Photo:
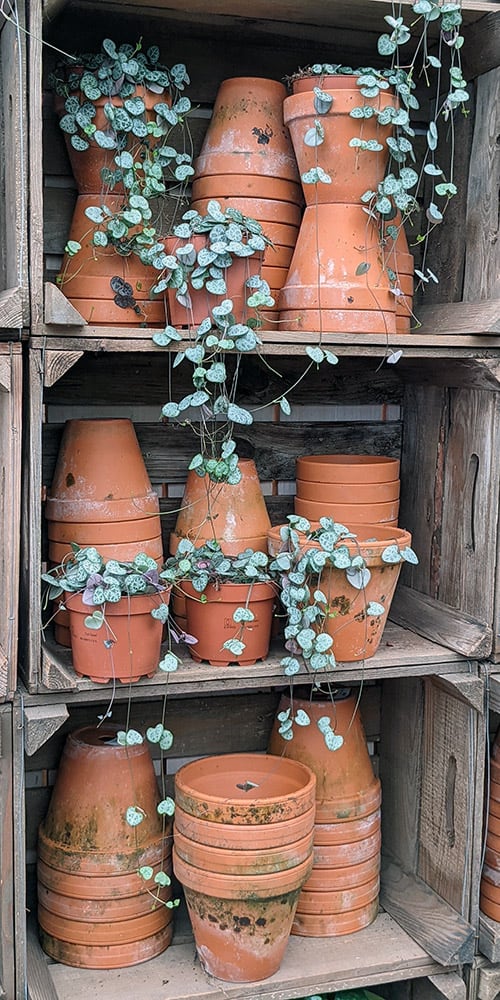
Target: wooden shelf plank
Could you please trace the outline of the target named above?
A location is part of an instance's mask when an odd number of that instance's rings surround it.
[[[481,953],[487,957],[494,963],[500,963],[500,924],[484,914],[480,912],[479,933],[479,946]],[[498,984],[494,993],[494,997],[500,989],[500,970],[498,970],[497,980]],[[478,996],[483,996],[480,992]]]
[[[448,646],[464,656],[474,658],[487,658],[491,652],[493,633],[491,627],[469,615],[457,610],[413,589],[400,584],[397,588],[391,608],[391,619],[404,627],[417,630],[431,640]]]
[[[222,995],[230,1000],[263,998],[269,1000],[286,1000],[313,992],[325,992],[425,976],[444,971],[398,925],[387,913],[382,913],[371,926],[354,934],[336,938],[334,948],[331,939],[323,939],[291,937],[281,969],[275,975],[260,983],[235,985],[218,981],[203,972],[196,958],[193,943],[175,944],[160,957],[133,968],[111,971],[78,970],[55,964],[48,967],[56,989],[58,1000],[72,1000],[78,996],[105,996],[107,1000],[122,1000],[127,994],[152,1000],[220,1000]]]
[[[338,664],[334,671],[325,676],[330,682],[343,684],[357,680],[421,675],[470,673],[470,662],[458,654],[389,621],[386,626],[379,650],[375,656],[360,663]],[[166,683],[171,694],[189,694],[195,692],[238,690],[286,686],[287,680],[280,665],[283,649],[276,643],[267,659],[248,668],[231,665],[221,668],[193,661],[181,647],[178,651],[182,658],[182,666],[173,674],[158,673],[151,678],[145,678],[133,686],[134,692],[158,695],[164,692]],[[42,653],[42,681],[39,698],[46,701],[47,691],[51,692],[51,702],[57,694],[65,701],[88,701],[109,700],[112,684],[95,684],[89,680],[75,676],[72,666],[71,651],[57,644],[51,637],[47,636]],[[128,698],[129,685],[118,683],[115,699]],[[305,680],[310,676],[304,671],[296,677],[297,681]],[[38,699],[27,696],[27,704],[36,704]]]

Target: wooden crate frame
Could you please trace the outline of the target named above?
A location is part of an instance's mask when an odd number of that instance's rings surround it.
[[[1,477],[0,504],[0,522],[3,526],[2,545],[0,551],[0,702],[12,698],[16,687],[17,666],[18,604],[20,554],[21,433],[22,409],[22,349],[20,344],[0,344],[0,473]]]
[[[23,716],[18,705],[4,704],[0,706],[0,800],[2,804],[0,812],[0,862],[1,882],[0,905],[0,995],[7,1000],[22,1000],[26,995],[26,916],[24,892],[25,878],[23,747]]]
[[[0,240],[4,251],[0,266],[0,336],[4,339],[13,337],[13,332],[29,325],[28,261],[28,199],[27,158],[29,138],[27,124],[25,15],[23,1],[19,0],[13,8],[10,21],[5,14],[0,13],[0,145],[3,151],[2,163],[0,167]]]
[[[454,974],[473,960],[478,916],[475,888],[480,860],[483,726],[482,704],[483,686],[472,663],[469,674],[428,678],[410,677],[387,679],[365,688],[362,701],[368,739],[377,739],[383,790],[383,848],[385,855],[381,900],[384,909],[370,929],[338,940],[334,949],[330,941],[292,939],[281,970],[267,982],[246,987],[223,984],[229,997],[267,997],[282,1000],[303,994],[420,977]],[[200,754],[265,749],[279,695],[270,690],[252,693],[224,693],[176,698],[170,704],[176,758],[182,760]],[[43,815],[49,798],[42,777],[54,773],[66,732],[82,724],[96,723],[107,693],[92,702],[81,692],[66,697],[61,693],[48,707],[43,696],[25,696],[24,725],[30,755],[26,758],[28,816],[35,825]],[[114,1000],[124,986],[160,1000],[210,999],[219,995],[220,986],[203,974],[193,959],[192,942],[180,926],[176,944],[160,958],[135,969],[106,973],[106,1000]],[[71,996],[93,992],[103,974],[49,966],[55,998],[66,1000]],[[132,703],[130,724],[140,729],[151,723],[155,710],[149,698]],[[126,695],[120,692],[113,711],[118,724],[128,709]],[[59,712],[59,728],[53,722],[51,734],[41,715],[46,711],[53,721]],[[33,832],[28,833],[28,850],[33,861]],[[356,953],[365,956],[362,968],[353,958]]]

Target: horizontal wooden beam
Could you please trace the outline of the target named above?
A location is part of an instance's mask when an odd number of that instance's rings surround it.
[[[429,955],[444,966],[468,963],[473,960],[475,947],[475,930],[467,921],[420,879],[413,875],[407,874],[393,861],[385,858],[382,866],[381,903],[384,908]]]
[[[486,623],[417,591],[400,584],[397,589],[390,610],[390,618],[394,622],[471,659],[486,658],[491,651],[493,635],[491,627]]]
[[[500,334],[500,299],[472,302],[457,302],[436,304],[418,307],[418,316],[422,326],[419,335],[443,334],[456,335],[466,334],[475,336],[496,335]]]
[[[20,329],[23,325],[23,317],[22,294],[20,286],[0,292],[0,329]]]

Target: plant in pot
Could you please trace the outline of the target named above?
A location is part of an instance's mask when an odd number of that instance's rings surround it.
[[[287,523],[273,528],[269,534],[270,572],[279,586],[281,602],[284,608],[286,655],[281,661],[286,676],[292,679],[303,669],[313,677],[315,686],[320,688],[322,676],[335,669],[337,661],[356,662],[374,655],[378,647],[400,571],[403,562],[417,563],[417,557],[410,545],[411,534],[401,529],[379,525],[358,525],[352,530],[325,517],[315,524],[297,515],[290,515]],[[295,716],[289,708],[281,717],[280,735],[287,740],[293,739],[293,725],[309,725],[310,719],[301,709]],[[322,717],[318,722],[327,746],[333,750],[341,745],[328,717]]]
[[[163,302],[149,302],[149,290],[154,281],[154,273],[146,268],[143,252],[157,242],[160,228],[168,228],[168,224],[158,222],[167,194],[182,198],[187,180],[192,174],[190,143],[185,120],[191,108],[189,98],[182,93],[189,80],[184,63],[168,68],[159,63],[159,50],[155,45],[143,52],[141,42],[118,46],[110,39],[105,39],[100,53],[83,54],[61,62],[51,75],[51,83],[56,95],[56,104],[79,192],[65,257],[58,284],[87,319],[90,299],[113,292],[115,310],[110,312],[111,322],[123,322],[123,309],[131,309],[143,320],[162,321]],[[98,322],[99,313],[94,301],[93,318]]]
[[[175,555],[168,558],[159,578],[171,587],[177,587],[186,599],[187,632],[197,638],[196,649],[190,646],[190,655],[197,660],[206,660],[214,665],[221,666],[234,662],[244,665],[249,665],[266,656],[269,648],[273,608],[277,589],[268,570],[268,557],[264,552],[247,549],[234,557],[225,555],[216,539],[196,548],[190,540],[181,538]]]
[[[316,285],[322,284],[321,301],[304,321],[320,322],[316,313],[320,310],[325,329],[339,321],[343,305],[348,309],[351,332],[372,329],[389,334],[409,327],[409,316],[412,311],[413,268],[404,233],[404,222],[412,223],[420,210],[419,199],[424,198],[424,227],[415,240],[423,245],[423,263],[416,273],[422,285],[438,278],[425,266],[427,240],[432,230],[442,222],[447,205],[457,191],[453,175],[454,140],[453,121],[457,109],[464,111],[469,97],[460,63],[462,17],[459,3],[439,4],[433,0],[417,0],[410,10],[417,16],[409,28],[401,16],[385,16],[391,32],[379,36],[378,56],[391,58],[388,67],[364,67],[356,69],[332,63],[318,63],[290,77],[293,93],[285,102],[285,119],[290,129],[308,205],[295,254],[308,249],[316,261]],[[419,170],[415,169],[417,159],[413,141],[418,110],[417,84],[435,89],[432,115],[426,130],[427,147]],[[300,288],[312,286],[312,280],[295,255],[281,301],[285,319],[292,320]],[[330,247],[327,234],[342,226],[350,251],[345,261],[339,258],[341,244]],[[321,257],[328,254],[337,261],[333,280],[328,280]],[[350,302],[341,304],[342,277],[351,277]],[[402,49],[411,45],[408,57]]]
[[[133,561],[104,560],[94,547],[83,548],[73,545],[73,555],[41,576],[47,586],[46,600],[62,599],[58,607],[68,610],[74,670],[80,676],[86,676],[98,683],[105,683],[111,679],[132,682],[144,675],[153,676],[158,668],[167,671],[177,668],[177,658],[171,649],[171,640],[184,639],[189,642],[191,637],[178,635],[177,630],[168,628],[169,648],[162,660],[160,651],[164,624],[169,625],[168,604],[171,589],[160,577],[156,560],[140,552]]]

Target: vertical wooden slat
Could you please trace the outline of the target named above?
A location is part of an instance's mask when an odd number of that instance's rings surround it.
[[[14,869],[13,846],[13,810],[12,711],[11,706],[0,706],[0,865],[1,881],[0,904],[0,984],[7,998],[15,997],[15,964],[14,949],[15,945],[14,926]]]
[[[9,343],[0,346],[0,523],[3,527],[0,555],[0,702],[13,696],[16,685],[17,663],[18,613],[20,508],[21,470],[22,362],[21,345]]]
[[[500,297],[500,249],[499,216],[500,162],[499,147],[500,121],[500,67],[479,77],[477,84],[477,102],[476,119],[470,164],[465,235],[466,254],[463,298],[465,302]]]
[[[408,872],[415,873],[418,859],[418,834],[423,701],[422,683],[420,678],[402,678],[383,682],[380,753],[380,772],[382,784],[382,841],[384,849]]]
[[[21,521],[21,566],[20,599],[22,606],[31,610],[26,618],[21,632],[20,657],[20,670],[30,691],[36,691],[39,682],[41,647],[41,609],[40,578],[36,567],[41,567],[41,495],[42,485],[41,438],[43,418],[43,351],[29,350],[26,379],[25,420],[26,426],[25,443],[27,459],[23,464],[22,516]]]
[[[33,333],[39,332],[43,319],[43,181],[42,148],[43,139],[42,120],[42,3],[33,1],[29,6],[28,87],[29,115],[30,195],[29,230],[30,271],[31,328]]]

